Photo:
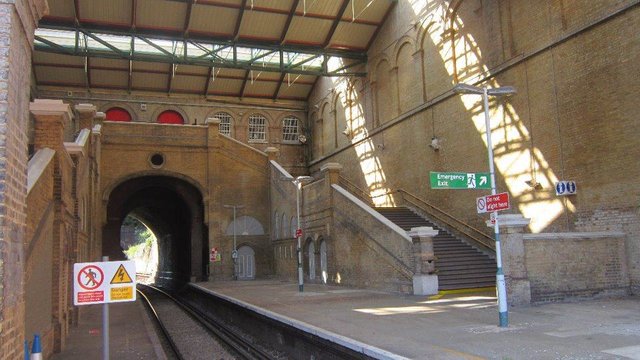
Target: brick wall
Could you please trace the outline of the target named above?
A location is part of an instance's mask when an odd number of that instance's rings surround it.
[[[49,149],[44,149],[34,155],[29,164],[29,180],[30,186],[27,201],[27,221],[25,251],[26,264],[25,269],[25,334],[30,339],[34,333],[40,334],[45,358],[53,352],[54,336],[52,322],[52,313],[53,305],[51,276],[53,268],[52,262],[54,205],[53,198],[54,162],[54,152]]]
[[[449,15],[447,1],[398,2],[370,49],[367,79],[353,81],[358,112],[346,120],[355,127],[349,145],[337,146],[326,139],[346,138],[335,124],[342,120],[332,114],[337,99],[345,90],[334,79],[320,78],[308,102],[319,106],[308,118],[321,119],[322,125],[314,127],[313,142],[324,146],[313,148],[311,172],[315,173],[329,161],[344,165],[343,176],[371,194],[402,188],[481,230],[486,217],[475,214],[473,203],[482,192],[474,190],[431,190],[428,179],[429,171],[487,172],[488,166],[482,105],[478,96],[453,94],[452,87],[455,82],[492,86],[513,85],[519,90],[516,95],[499,101],[491,100],[494,152],[497,164],[497,190],[510,192],[512,212],[532,219],[529,232],[554,232],[587,231],[598,224],[601,214],[610,212],[606,226],[624,231],[633,287],[638,289],[640,249],[640,183],[636,181],[640,174],[640,144],[634,100],[640,73],[640,48],[633,32],[640,24],[640,8],[629,1],[603,2],[587,7],[563,1],[523,2],[463,1],[453,16]],[[578,182],[578,192],[575,196],[557,197],[554,190],[555,181],[564,179]],[[441,150],[435,151],[428,146],[433,136],[441,140]],[[527,181],[541,184],[541,190],[530,187]]]
[[[627,294],[629,290],[629,272],[626,264],[625,243],[622,233],[615,234],[610,232],[602,234],[587,233],[568,235],[563,239],[561,235],[544,238],[544,234],[539,234],[534,237],[525,235],[524,240],[526,269],[531,287],[531,302],[540,302],[559,301],[578,298],[588,298],[600,296],[623,295]]]
[[[173,110],[182,114],[187,125],[205,125],[206,119],[212,117],[219,112],[225,112],[232,117],[231,137],[262,151],[269,147],[277,147],[280,151],[280,162],[294,173],[302,173],[305,165],[305,147],[296,142],[291,143],[282,141],[282,122],[284,117],[292,116],[300,119],[301,133],[306,133],[308,128],[305,108],[305,104],[297,102],[280,102],[276,104],[263,104],[257,103],[253,105],[215,103],[194,97],[188,97],[172,96],[170,102],[166,97],[135,95],[131,95],[119,102],[112,99],[122,96],[116,93],[112,94],[107,91],[83,94],[75,92],[76,97],[66,97],[66,91],[50,90],[41,90],[38,95],[42,98],[62,99],[71,104],[92,103],[98,111],[105,111],[113,107],[121,107],[128,111],[135,122],[155,123],[158,115],[164,110]],[[263,143],[249,143],[247,139],[248,124],[249,118],[253,114],[264,115],[267,120],[267,141]],[[146,105],[146,110],[142,111],[141,104]]]
[[[29,86],[29,77],[24,75],[24,69],[29,69],[31,60],[31,43],[36,22],[46,9],[46,3],[38,0],[28,1],[0,2],[0,91],[0,254],[0,359],[20,359],[24,335],[24,294],[23,279],[24,255],[23,248],[25,237],[26,209],[27,126],[28,120]]]

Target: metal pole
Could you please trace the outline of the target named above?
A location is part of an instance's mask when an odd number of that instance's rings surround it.
[[[109,306],[108,302],[103,304],[102,321],[103,343],[103,360],[109,360]],[[103,262],[109,261],[109,256],[103,256],[102,259]]]
[[[501,249],[500,242],[500,236],[497,211],[494,211],[494,228],[496,252],[497,271],[496,276],[497,293],[499,309],[499,327],[508,327],[508,312],[505,279],[502,267]],[[491,194],[496,196],[496,187],[493,149],[491,135],[491,128],[489,111],[488,92],[487,87],[483,87],[483,96],[485,119],[488,154],[491,182]]]
[[[234,204],[233,209],[233,224],[234,222],[233,231],[233,251],[232,255],[234,266],[234,280],[238,279],[237,252],[236,254],[237,249],[236,236],[236,207]]]
[[[300,216],[300,206],[301,186],[301,182],[302,181],[298,180],[294,182],[297,188],[296,195],[297,222],[296,236],[297,238],[297,246],[298,276],[299,292],[303,292],[303,276],[302,261],[301,238],[301,234],[297,229],[301,229]]]

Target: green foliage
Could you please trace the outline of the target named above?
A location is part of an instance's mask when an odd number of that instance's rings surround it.
[[[135,240],[124,252],[128,259],[132,259],[139,255],[144,253],[146,248],[147,253],[151,247],[156,240],[156,238],[152,231],[147,228],[144,224],[137,219],[131,216],[127,216],[123,222],[123,227],[128,227],[134,229],[134,236]]]

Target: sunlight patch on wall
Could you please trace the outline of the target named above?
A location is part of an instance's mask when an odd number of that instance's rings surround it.
[[[530,145],[530,133],[513,107],[504,100],[497,103],[495,99],[491,99],[492,138],[496,169],[504,178],[513,201],[518,201],[518,210],[526,217],[531,219],[530,229],[533,233],[542,231],[563,213],[563,204],[559,199],[550,197],[548,193],[537,193],[525,182],[533,178],[547,190],[552,189],[558,178],[550,167],[539,149]],[[419,2],[415,0],[413,7],[420,19],[432,18],[438,21],[427,29],[433,45],[437,48],[454,85],[456,76],[459,82],[473,84],[484,74],[488,74],[488,70],[481,60],[482,56],[477,43],[471,35],[457,31],[463,28],[462,20],[458,17],[454,18],[453,31],[449,30],[447,12],[448,2],[440,1]],[[460,95],[461,99],[486,147],[487,146],[484,114],[481,95]],[[489,85],[493,87],[502,86],[493,80]],[[420,21],[424,29],[427,25],[427,21]],[[572,205],[567,208],[571,211],[575,210]],[[451,42],[452,32],[456,38]]]
[[[375,206],[395,206],[395,202],[389,193],[390,189],[387,186],[387,180],[379,158],[375,155],[375,146],[367,131],[362,102],[354,88],[353,80],[345,78],[333,78],[333,84],[334,88],[339,95],[345,114],[347,125],[343,132],[340,136],[347,136],[350,140],[354,147],[367,188],[368,193]],[[339,59],[332,59],[330,61],[342,61]],[[330,64],[330,66],[340,66],[335,64]]]

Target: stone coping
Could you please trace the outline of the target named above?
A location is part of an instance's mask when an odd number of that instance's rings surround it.
[[[599,239],[620,238],[624,238],[626,234],[624,232],[616,231],[605,231],[603,232],[575,232],[553,233],[545,233],[527,234],[523,234],[523,239],[526,240],[584,240]]]
[[[369,206],[340,186],[336,184],[332,184],[332,188],[344,196],[356,205],[372,216],[380,222],[389,227],[391,230],[396,232],[406,240],[411,242],[411,238],[407,234],[407,232],[391,221],[374,210]]]
[[[27,195],[29,193],[38,181],[40,177],[51,161],[55,155],[55,151],[51,149],[47,148],[43,148],[38,151],[35,154],[31,159],[28,164],[27,187]]]

